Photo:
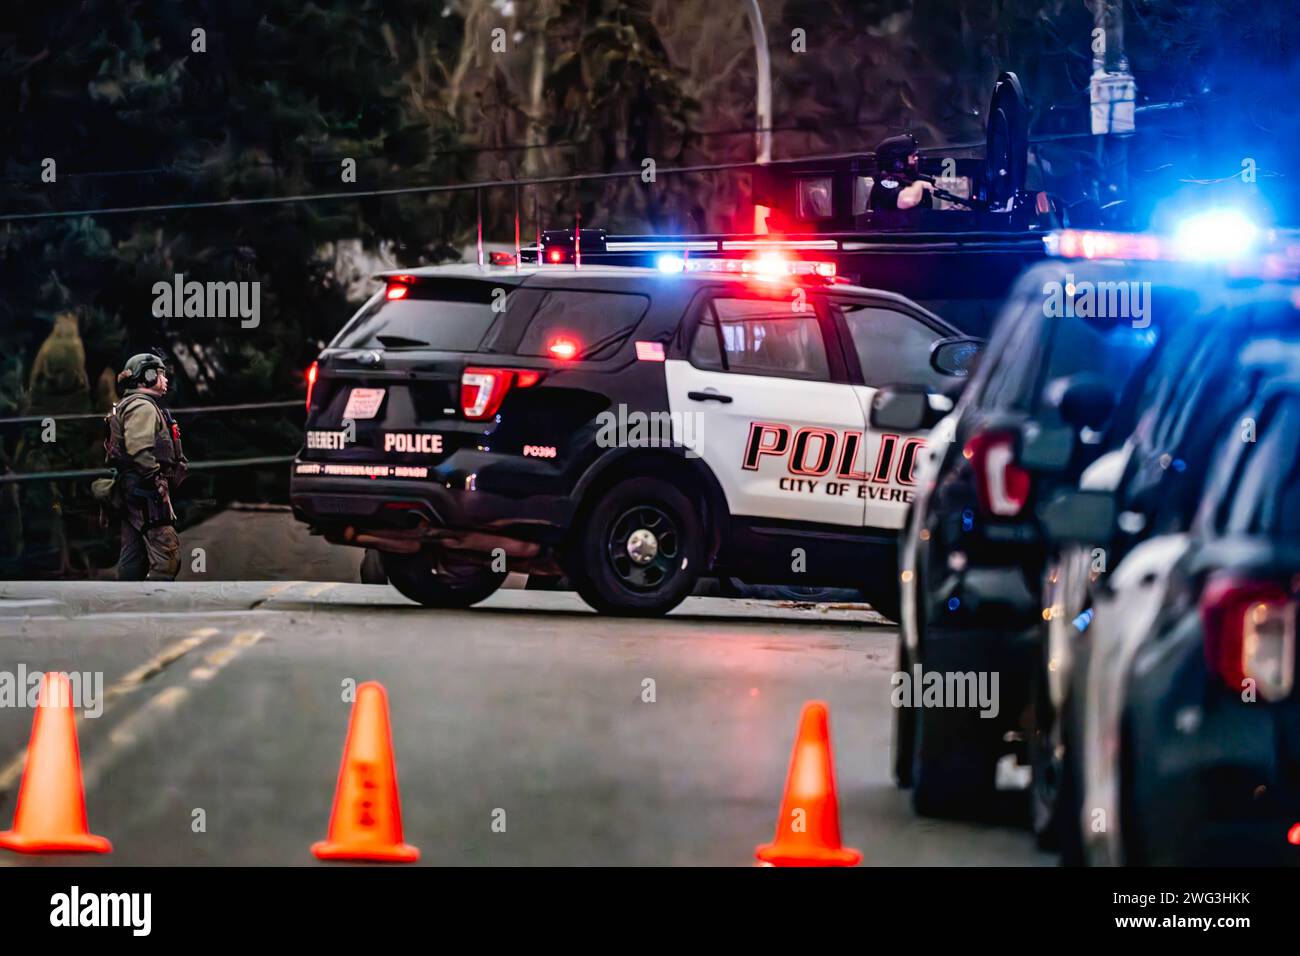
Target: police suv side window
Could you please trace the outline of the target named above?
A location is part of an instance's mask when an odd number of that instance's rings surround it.
[[[647,310],[649,299],[641,295],[573,290],[549,291],[526,328],[515,351],[520,355],[551,357],[557,354],[553,349],[559,341],[571,342],[579,358],[597,359],[606,357],[618,348],[637,325]]]
[[[981,359],[968,391],[971,396],[970,404],[977,408],[991,410],[1028,407],[1028,398],[1026,385],[1034,376],[1042,346],[1041,335],[1044,315],[1040,297],[1021,295],[1015,302],[1016,308],[1005,313]]]
[[[717,321],[711,304],[706,304],[702,311],[702,315],[693,340],[690,352],[690,362],[698,368],[714,371],[725,371],[726,367],[723,359],[720,334]]]
[[[889,307],[868,302],[838,301],[836,306],[843,316],[859,360],[865,385],[877,388],[890,385],[924,386],[936,390],[949,386],[953,381],[930,366],[930,348],[941,336],[939,332],[913,316]]]
[[[1258,338],[1243,349],[1239,374],[1251,381],[1253,394],[1249,400],[1237,403],[1216,423],[1206,423],[1220,440],[1210,455],[1210,468],[1197,519],[1200,530],[1221,535],[1270,535],[1291,540],[1300,535],[1300,433],[1300,383],[1293,372],[1300,360],[1300,341],[1288,337]]]
[[[802,311],[797,311],[790,300],[716,298],[706,308],[692,344],[691,361],[699,367],[744,374],[829,381],[830,373],[825,343],[815,307],[808,302]]]

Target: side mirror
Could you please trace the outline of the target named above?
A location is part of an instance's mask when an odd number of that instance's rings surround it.
[[[1057,492],[1039,506],[1038,516],[1045,535],[1055,543],[1098,544],[1108,540],[1114,527],[1116,516],[1114,495],[1109,492],[1066,489]]]
[[[1048,384],[1045,396],[1049,404],[1056,408],[1062,421],[1076,430],[1083,429],[1100,430],[1106,423],[1115,409],[1116,400],[1112,390],[1103,382],[1094,376],[1080,375],[1055,380]]]
[[[905,386],[886,386],[877,390],[873,398],[869,418],[872,427],[890,431],[913,432],[932,428],[953,409],[954,403],[952,399],[940,394],[932,394],[921,388]]]
[[[1021,427],[1019,449],[1016,461],[1023,467],[1034,472],[1057,473],[1064,471],[1073,457],[1077,436],[1075,428],[1068,426],[1047,426],[1031,418]]]
[[[984,345],[983,339],[962,336],[941,339],[931,347],[930,364],[934,369],[942,374],[959,378],[968,377],[973,370]]]

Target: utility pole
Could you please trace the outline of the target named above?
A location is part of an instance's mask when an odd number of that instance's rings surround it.
[[[750,22],[756,57],[756,163],[767,164],[771,159],[772,128],[771,91],[771,75],[770,58],[766,33],[758,0],[744,0],[746,12]],[[766,218],[770,211],[766,206],[755,205],[754,233],[767,233]]]

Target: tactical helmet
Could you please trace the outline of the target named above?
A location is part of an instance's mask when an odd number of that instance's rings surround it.
[[[130,386],[139,387],[153,387],[157,381],[159,374],[166,374],[166,365],[160,357],[151,353],[143,353],[132,356],[127,362],[123,371],[119,376],[119,380]]]
[[[888,138],[880,143],[876,149],[876,159],[879,172],[883,174],[908,172],[909,166],[909,159],[918,149],[917,141],[909,132],[901,135]]]

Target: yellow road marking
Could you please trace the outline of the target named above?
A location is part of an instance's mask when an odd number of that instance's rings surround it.
[[[173,686],[162,690],[110,732],[107,744],[103,750],[95,754],[94,759],[86,762],[83,776],[85,789],[89,789],[122,753],[134,745],[151,730],[170,719],[191,695],[191,686]],[[204,659],[207,665],[194,668],[188,675],[189,682],[210,680],[241,653],[261,640],[264,635],[263,631],[244,631],[235,635],[228,644],[206,655]]]
[[[151,677],[159,673],[169,665],[219,632],[216,628],[206,627],[193,630],[188,637],[172,643],[131,671],[105,691],[103,705],[105,712],[112,702],[131,693]],[[0,769],[0,794],[6,793],[20,780],[25,764],[27,751],[26,746]],[[79,723],[85,719],[78,713],[74,716]]]

